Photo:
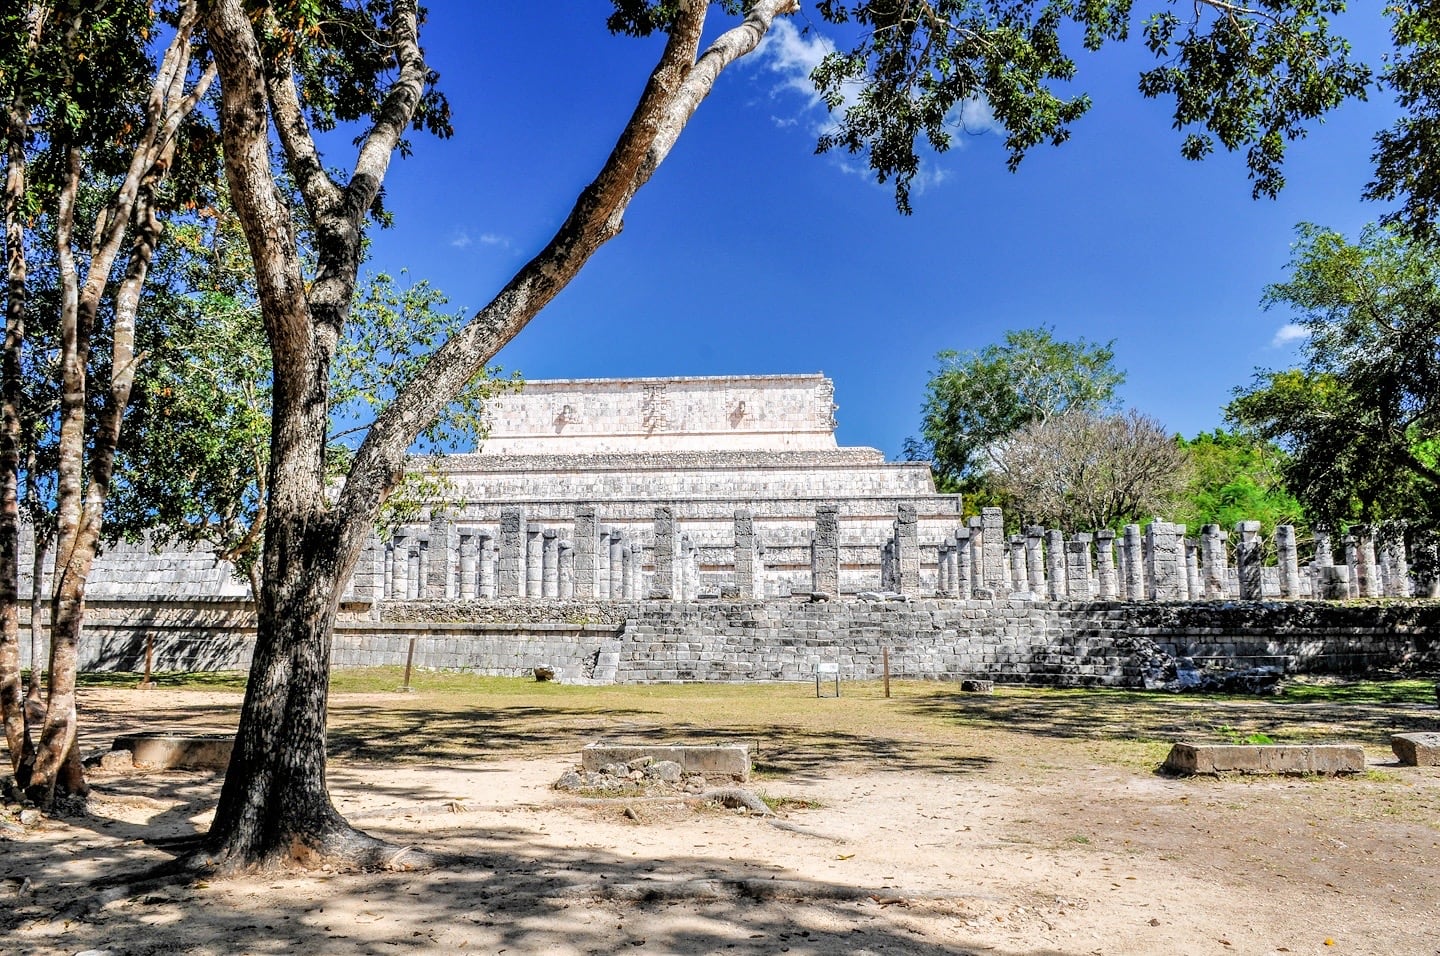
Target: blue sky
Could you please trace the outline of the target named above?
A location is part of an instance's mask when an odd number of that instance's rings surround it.
[[[1011,329],[1051,324],[1060,338],[1114,339],[1118,365],[1129,374],[1120,397],[1187,436],[1219,425],[1227,397],[1260,366],[1283,367],[1295,361],[1294,344],[1276,344],[1288,316],[1259,309],[1262,288],[1283,277],[1296,222],[1313,221],[1352,233],[1384,211],[1358,199],[1370,172],[1371,136],[1396,113],[1386,96],[1347,106],[1290,149],[1287,187],[1278,201],[1252,201],[1241,157],[1222,154],[1199,164],[1180,159],[1167,103],[1141,99],[1135,83],[1147,55],[1138,42],[1081,57],[1074,89],[1090,93],[1096,103],[1064,146],[1038,148],[1011,175],[998,135],[978,132],[929,164],[913,217],[895,213],[891,191],[858,175],[850,158],[812,155],[823,113],[802,90],[800,70],[827,27],[809,35],[786,29],[769,48],[727,70],[661,169],[630,206],[624,233],[601,250],[569,288],[499,355],[499,363],[530,378],[746,374],[823,371],[836,381],[840,443],[878,447],[893,458],[917,427],[924,386],[938,350],[981,348]],[[577,0],[559,5],[432,0],[423,43],[453,107],[456,136],[447,142],[416,134],[413,156],[392,166],[385,189],[397,226],[375,236],[371,267],[429,278],[458,308],[477,309],[546,241],[613,145],[654,60],[658,42],[608,36],[605,0]],[[1383,23],[1369,11],[1350,15],[1346,28],[1366,53],[1383,50]]]

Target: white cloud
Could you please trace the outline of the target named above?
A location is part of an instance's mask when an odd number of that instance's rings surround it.
[[[806,98],[809,106],[818,107],[824,105],[809,76],[825,57],[837,49],[830,39],[817,33],[803,34],[789,19],[776,19],[755,53],[756,61],[762,63],[772,72],[780,74],[781,81],[777,89],[788,89],[799,93]]]
[[[483,246],[495,247],[508,251],[514,250],[513,244],[509,238],[499,234],[489,232],[474,236],[463,230],[459,230],[449,243],[451,247],[458,249],[465,249],[477,243]]]
[[[1273,348],[1283,348],[1303,340],[1309,337],[1310,331],[1306,326],[1293,322],[1282,325],[1275,333],[1271,344]]]

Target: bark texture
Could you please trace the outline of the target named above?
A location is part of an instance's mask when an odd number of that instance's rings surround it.
[[[703,0],[681,2],[659,61],[609,157],[549,243],[513,277],[493,300],[436,352],[376,420],[357,452],[338,498],[331,504],[323,493],[329,365],[354,292],[363,225],[392,157],[423,96],[428,73],[418,42],[418,17],[414,0],[393,0],[387,19],[397,74],[360,145],[349,181],[339,182],[327,172],[307,126],[291,63],[266,63],[257,31],[266,29],[266,16],[248,16],[243,0],[213,0],[206,24],[221,74],[221,118],[227,179],[254,259],[259,296],[274,359],[272,444],[257,644],[235,747],[207,847],[207,861],[223,868],[322,857],[375,867],[396,862],[383,846],[351,828],[334,809],[325,786],[325,713],[331,640],[339,596],[383,503],[402,477],[406,450],[456,393],[572,279],[600,246],[620,232],[628,203],[659,166],[724,67],[756,48],[776,15],[796,10],[795,0],[757,0],[742,21],[697,56],[708,3]],[[271,122],[316,233],[316,277],[308,289],[303,282],[294,224],[272,177],[269,138]]]
[[[120,185],[97,221],[83,276],[74,249],[75,209],[86,164],[79,145],[63,146],[67,172],[60,190],[56,242],[61,288],[61,398],[57,477],[57,519],[55,579],[51,607],[49,682],[47,707],[26,792],[38,805],[51,806],[57,794],[83,797],[87,789],[74,743],[76,737],[75,680],[85,607],[85,588],[101,540],[105,504],[113,475],[114,457],[135,376],[135,323],[140,297],[162,226],[154,208],[155,190],[172,165],[179,125],[194,109],[216,75],[208,68],[187,92],[187,76],[193,58],[192,33],[200,20],[197,2],[183,5],[174,37],[165,51],[146,103],[145,122]],[[94,434],[86,444],[91,345],[104,296],[127,238],[131,241],[123,276],[114,291],[109,378]]]

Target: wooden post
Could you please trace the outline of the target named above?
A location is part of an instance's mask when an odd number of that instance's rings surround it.
[[[150,689],[154,686],[152,682],[153,652],[154,636],[152,631],[146,634],[146,646],[145,655],[144,676],[139,689]]]
[[[890,655],[888,646],[882,649],[883,665],[884,695],[887,700],[891,697],[890,680]]]
[[[402,692],[412,692],[411,681],[412,669],[416,638],[413,636],[409,638],[403,685],[401,689]]]

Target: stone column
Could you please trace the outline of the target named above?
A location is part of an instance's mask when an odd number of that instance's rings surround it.
[[[983,521],[978,515],[968,519],[969,531],[971,582],[970,590],[972,594],[979,589],[985,587],[984,574]]]
[[[395,599],[394,582],[396,561],[394,544],[393,540],[384,544],[383,549],[383,557],[382,582],[384,599],[391,600]]]
[[[1334,566],[1334,559],[1332,537],[1328,530],[1317,529],[1314,533],[1315,538],[1314,553],[1312,564],[1317,567]]]
[[[597,515],[595,507],[589,503],[576,506],[572,537],[574,548],[574,596],[582,601],[596,597],[597,589]]]
[[[559,576],[557,547],[558,543],[558,531],[553,528],[545,528],[542,534],[542,552],[541,556],[542,564],[541,593],[544,598],[553,600],[559,596],[559,589],[558,584]]]
[[[918,546],[918,533],[916,509],[912,504],[903,504],[898,507],[898,513],[895,525],[895,555],[898,590],[901,594],[916,595],[919,589],[919,572],[920,558]]]
[[[829,503],[817,506],[812,551],[812,591],[826,594],[838,599],[839,595],[839,533],[838,516],[839,508],[837,504]],[[919,557],[918,550],[918,540],[912,544],[915,555],[915,581],[914,590],[918,590]],[[913,508],[911,514],[911,528],[915,529]]]
[[[1053,601],[1064,601],[1068,596],[1068,590],[1065,542],[1063,532],[1058,529],[1050,529],[1045,535],[1047,572],[1047,586],[1046,597]]]
[[[537,525],[527,525],[525,537],[525,597],[529,600],[540,600],[543,595],[543,530]]]
[[[1118,592],[1116,572],[1114,560],[1114,531],[1107,529],[1101,529],[1095,533],[1096,547],[1097,587],[1099,600],[1115,600]]]
[[[1090,601],[1094,598],[1091,576],[1091,560],[1090,556],[1091,534],[1079,533],[1066,546],[1066,579],[1068,590],[1068,598],[1073,601]]]
[[[1025,528],[1025,550],[1027,570],[1027,588],[1038,599],[1047,594],[1044,563],[1043,542],[1044,528],[1033,525]]]
[[[1026,540],[1023,535],[1014,535],[1009,538],[1009,554],[1008,552],[1010,587],[1012,592],[1025,592],[1029,590],[1025,545]]]
[[[735,511],[734,522],[735,550],[734,549],[735,581],[738,599],[751,600],[759,596],[756,585],[756,569],[757,559],[753,517],[751,512],[744,509]],[[659,569],[657,556],[657,574]]]
[[[1216,524],[1203,525],[1200,542],[1203,579],[1203,595],[1206,600],[1224,600],[1227,596],[1228,565],[1226,547],[1227,534]]]
[[[428,585],[429,581],[430,553],[428,540],[422,538],[417,542],[416,555],[416,571],[411,586],[414,592],[414,598],[418,600],[425,600],[429,598]]]
[[[385,591],[385,545],[373,532],[367,539],[366,544],[357,561],[349,589],[352,600],[362,603],[373,604],[383,600]]]
[[[1263,552],[1259,535],[1260,529],[1260,521],[1242,521],[1235,524],[1235,533],[1237,538],[1236,553],[1236,563],[1240,584],[1240,600],[1259,600],[1263,599],[1262,582]]]
[[[392,568],[391,587],[393,599],[397,601],[407,601],[411,595],[409,586],[411,547],[410,537],[398,528],[392,536],[393,563]]]
[[[601,599],[612,599],[610,565],[610,540],[612,529],[608,526],[600,526],[597,546],[597,582],[596,595]]]
[[[575,588],[575,552],[573,542],[568,539],[563,539],[557,542],[557,560],[558,598],[565,600],[570,600],[574,598]]]
[[[970,532],[968,528],[960,528],[955,535],[956,548],[955,555],[955,582],[954,595],[960,599],[970,599],[972,592],[972,549],[970,539]]]
[[[947,539],[941,541],[938,547],[937,570],[937,581],[936,590],[941,597],[953,597],[952,576],[954,568],[954,548],[953,541]]]
[[[501,522],[496,581],[496,597],[503,600],[520,598],[524,595],[525,577],[525,533],[526,523],[523,510],[517,507],[502,507],[500,518]]]
[[[477,537],[476,553],[479,579],[478,592],[480,599],[493,600],[497,595],[498,561],[498,551],[491,536],[481,532]]]
[[[462,529],[459,538],[459,571],[458,595],[461,601],[473,601],[477,592],[478,578],[477,539],[473,529]]]
[[[648,597],[656,600],[667,601],[676,599],[676,543],[674,510],[669,507],[657,507],[655,511],[654,526],[655,543],[654,550],[655,574]]]
[[[442,516],[432,516],[429,531],[429,566],[426,581],[426,593],[429,600],[443,600],[456,598],[454,554],[458,551],[458,542],[454,522]]]
[[[1284,524],[1276,527],[1275,538],[1278,560],[1280,596],[1285,599],[1297,599],[1301,596],[1297,541],[1294,525]]]
[[[1158,601],[1177,601],[1182,599],[1181,587],[1183,570],[1183,562],[1180,543],[1181,539],[1174,524],[1161,521],[1152,521],[1146,527],[1146,536],[1150,561],[1146,576],[1153,582],[1152,588],[1153,598]]]
[[[609,544],[609,564],[610,586],[609,592],[612,600],[622,600],[626,598],[625,589],[626,584],[625,569],[625,556],[626,550],[623,532],[612,528]]]
[[[982,508],[981,517],[983,530],[982,545],[984,556],[983,580],[984,586],[993,590],[997,597],[1004,597],[1009,591],[1009,575],[1005,560],[1006,540],[1004,535],[1003,514],[1002,509],[996,507]]]
[[[1373,529],[1368,526],[1361,526],[1357,531],[1357,550],[1360,596],[1365,597],[1380,597],[1382,592],[1377,567]]]
[[[630,541],[627,548],[628,552],[629,562],[626,567],[627,581],[627,595],[632,600],[638,600],[642,597],[641,584],[643,573],[643,545],[638,541]]]
[[[1176,540],[1178,591],[1178,600],[1187,601],[1191,599],[1190,583],[1186,558],[1186,524],[1174,524]]]
[[[1407,547],[1402,532],[1397,532],[1396,536],[1387,546],[1392,574],[1393,586],[1389,593],[1393,597],[1409,598],[1414,596],[1414,590],[1410,575]]]
[[[1123,598],[1127,601],[1143,601],[1147,597],[1145,585],[1145,565],[1143,557],[1143,546],[1140,525],[1130,524],[1124,527],[1123,547],[1124,551],[1124,581]]]
[[[1347,590],[1349,598],[1357,598],[1361,596],[1361,591],[1359,571],[1359,551],[1357,539],[1354,534],[1346,534],[1343,539],[1343,543],[1347,573]]]
[[[1187,592],[1188,600],[1195,601],[1202,600],[1205,595],[1204,580],[1200,569],[1199,550],[1199,541],[1194,538],[1185,538],[1183,543],[1185,558],[1185,571],[1187,582]]]

